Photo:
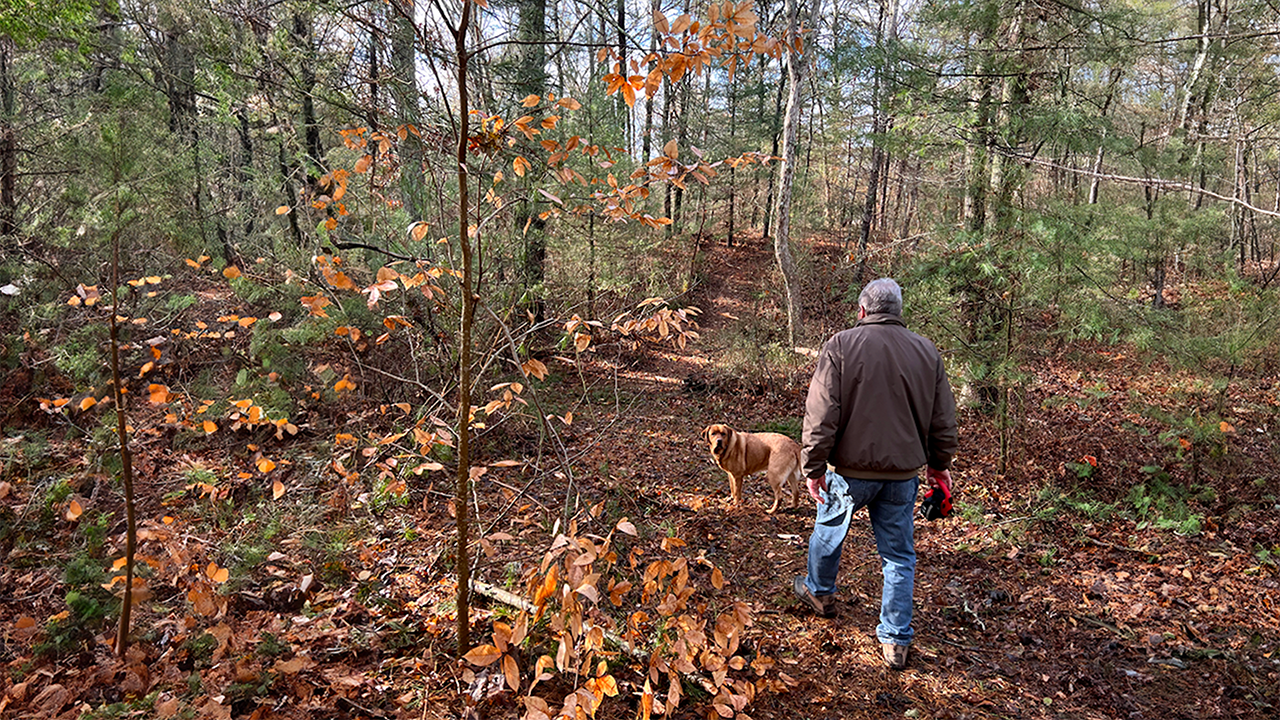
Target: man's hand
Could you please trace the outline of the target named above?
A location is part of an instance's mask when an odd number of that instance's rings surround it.
[[[824,502],[819,493],[827,490],[827,485],[825,473],[814,477],[807,478],[806,482],[809,493],[814,500],[820,504]]]
[[[949,470],[938,470],[931,468],[927,468],[926,477],[930,485],[935,487],[940,485],[950,489],[951,480]]]

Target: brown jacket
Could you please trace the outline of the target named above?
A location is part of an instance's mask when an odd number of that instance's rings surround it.
[[[923,465],[940,470],[948,469],[958,446],[954,399],[940,354],[932,342],[908,330],[900,317],[889,314],[871,314],[860,320],[856,326],[833,336],[822,349],[808,392],[803,429],[802,467],[806,478],[820,475],[829,463],[843,476],[872,480],[905,480],[915,476]]]

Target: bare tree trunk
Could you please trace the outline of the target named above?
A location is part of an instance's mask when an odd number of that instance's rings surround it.
[[[965,187],[962,205],[962,218],[965,228],[972,232],[979,232],[985,227],[989,175],[987,166],[990,130],[990,110],[992,89],[991,80],[980,74],[972,80],[970,100],[970,112],[972,116],[965,144],[964,161]]]
[[[869,240],[875,220],[878,194],[880,190],[883,167],[886,163],[886,155],[883,146],[887,114],[884,88],[887,81],[887,59],[882,59],[880,66],[876,69],[872,95],[872,145],[871,164],[860,227],[858,246],[858,262],[856,282],[862,284],[866,267]],[[885,45],[886,23],[889,28],[888,32],[890,43],[896,38],[896,20],[897,0],[879,0],[879,19],[877,25],[875,42],[882,51],[882,58],[886,58],[883,51]]]
[[[646,163],[651,159],[651,143],[653,131],[653,110],[654,98],[649,96],[646,91],[645,100],[645,116],[642,140],[642,162]],[[658,33],[656,27],[650,35],[649,54],[656,53],[658,40]],[[651,14],[655,14],[660,11],[661,0],[652,0],[651,9]]]
[[[807,71],[807,55],[797,50],[799,17],[796,0],[786,0],[786,12],[789,29],[785,39],[793,45],[787,55],[789,93],[782,134],[782,157],[775,214],[777,228],[774,237],[775,254],[781,274],[788,318],[788,341],[794,347],[800,345],[803,318],[796,270],[790,247],[790,209],[795,171],[796,141],[799,127],[801,106]],[[812,0],[810,28],[819,14],[821,0]]]
[[[316,85],[313,25],[311,18],[300,12],[293,14],[291,40],[301,50],[302,56],[299,62],[299,73],[301,80],[301,105],[304,149],[308,160],[307,172],[309,184],[314,188],[318,181],[324,159],[320,140],[320,129],[314,103],[314,93]]]
[[[471,17],[472,2],[463,2],[459,26],[454,30],[455,56],[457,64],[458,117],[457,164],[459,228],[458,234],[462,265],[461,287],[462,311],[459,342],[459,361],[456,495],[456,574],[457,580],[456,609],[457,656],[462,657],[469,650],[470,566],[468,542],[471,486],[470,445],[472,330],[475,301],[472,291],[473,265],[469,231],[469,174],[467,164],[469,126],[467,32]]]
[[[547,245],[546,221],[542,218],[532,197],[535,181],[531,176],[525,180],[525,198],[518,203],[515,215],[515,232],[521,235],[523,250],[522,270],[525,296],[523,302],[525,309],[533,315],[535,324],[541,323],[545,315],[545,305],[541,296],[546,267]],[[520,0],[518,5],[519,15],[517,37],[521,41],[515,88],[517,97],[521,98],[531,95],[543,96],[547,93],[546,52],[546,0]]]
[[[1014,178],[1017,170],[1012,159],[1006,155],[1017,143],[1019,134],[1013,127],[1021,122],[1018,114],[1026,99],[1025,84],[1025,75],[1020,72],[1015,74],[1007,74],[1002,78],[1000,98],[996,112],[995,132],[991,136],[993,141],[1004,146],[997,149],[993,144],[989,157],[991,177],[989,186],[993,194],[986,206],[987,215],[985,226],[1002,230],[1009,220],[1014,189],[1018,184]],[[1018,0],[1009,25],[1007,48],[1014,52],[1022,43],[1024,17],[1026,9],[1026,0]]]
[[[729,246],[733,245],[735,233],[735,217],[737,193],[736,176],[736,167],[730,164],[729,173],[729,196],[727,242]],[[730,154],[737,154],[736,129],[737,94],[731,82],[728,86],[730,117],[729,137],[730,141]]]
[[[1093,205],[1098,202],[1105,147],[1106,131],[1104,125],[1103,134],[1095,155],[1093,167],[1094,174],[1090,182],[1090,186],[1088,204]],[[1119,84],[1123,71],[1122,66],[1114,66],[1112,70],[1107,92],[1101,109],[1100,117],[1105,120]]]
[[[390,21],[390,91],[395,104],[396,125],[406,127],[404,138],[399,144],[400,167],[399,184],[405,208],[412,220],[424,220],[427,215],[427,186],[424,178],[425,168],[425,149],[420,135],[422,128],[415,47],[417,33],[414,20],[416,9],[416,0],[394,0]],[[421,253],[432,245],[425,242],[415,253]]]
[[[15,47],[8,35],[0,35],[0,237],[10,238],[16,234],[17,220],[16,178],[17,170],[17,139],[14,125],[15,109],[15,84],[13,80],[11,64]],[[0,247],[8,247],[11,243],[6,239]]]

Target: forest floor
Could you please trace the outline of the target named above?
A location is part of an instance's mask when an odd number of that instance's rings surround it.
[[[553,377],[538,393],[573,421],[556,425],[573,475],[571,483],[534,425],[497,425],[478,444],[491,466],[475,481],[482,550],[476,578],[515,593],[541,582],[542,560],[562,534],[583,549],[610,540],[619,560],[612,577],[632,576],[637,588],[617,585],[620,609],[599,594],[595,620],[614,612],[615,629],[655,627],[629,611],[642,607],[640,569],[658,559],[682,559],[695,593],[687,614],[709,619],[738,606],[751,623],[739,632],[740,654],[752,663],[728,672],[752,687],[740,716],[759,718],[1269,718],[1280,713],[1280,483],[1273,435],[1279,385],[1274,378],[1234,377],[1223,391],[1208,377],[1169,370],[1116,346],[1035,348],[1004,473],[992,418],[965,409],[953,477],[958,509],[948,520],[917,523],[916,643],[905,671],[884,668],[875,637],[881,575],[865,512],[856,515],[844,552],[838,617],[824,620],[801,608],[790,593],[791,577],[803,573],[813,502],[767,514],[769,490],[761,477],[748,481],[743,507],[729,504],[725,474],[712,464],[699,430],[718,421],[742,430],[797,431],[812,360],[789,359],[788,366],[751,354],[785,322],[762,288],[773,270],[771,250],[757,239],[745,244],[707,246],[704,279],[689,302],[702,308],[701,339],[682,350],[601,348],[576,360],[547,358]],[[155,577],[135,619],[138,639],[126,660],[112,659],[110,621],[67,592],[119,554],[120,504],[95,481],[73,487],[79,513],[13,474],[0,485],[0,664],[0,717],[138,717],[515,718],[529,708],[492,673],[453,659],[452,482],[444,471],[412,478],[405,494],[349,491],[331,470],[334,457],[294,453],[290,490],[271,512],[235,492],[228,496],[191,482],[220,459],[153,443],[141,455],[143,548],[173,575]],[[608,665],[619,692],[593,712],[598,718],[636,718],[651,667],[616,651]],[[841,329],[850,309],[843,289],[819,288],[806,301],[815,337]],[[502,601],[477,596],[472,642],[485,643],[519,613]],[[673,718],[734,715],[691,682]],[[1219,404],[1224,424],[1204,430],[1188,419],[1197,402]],[[537,687],[556,709],[573,686],[563,673]],[[512,650],[527,694],[538,649]],[[42,517],[51,537],[36,541],[14,529]],[[811,262],[836,262],[839,246],[818,244]],[[85,464],[71,448],[52,449],[70,470]],[[97,531],[88,522],[90,501],[99,510]]]

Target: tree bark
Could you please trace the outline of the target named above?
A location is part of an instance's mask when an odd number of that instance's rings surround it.
[[[471,18],[472,2],[463,2],[459,24],[454,32],[458,106],[458,132],[456,156],[458,189],[458,235],[462,266],[461,286],[462,306],[459,341],[459,371],[457,424],[457,452],[458,460],[455,501],[456,519],[456,613],[457,654],[460,658],[470,649],[469,626],[470,594],[469,521],[471,486],[470,463],[471,373],[472,353],[471,340],[475,301],[472,291],[473,264],[469,228],[469,174],[467,165],[469,128],[467,31]]]
[[[395,4],[391,12],[390,53],[390,91],[395,104],[396,122],[398,127],[413,128],[414,132],[406,130],[404,139],[399,144],[400,166],[399,185],[405,207],[411,219],[421,221],[427,217],[427,186],[424,176],[426,169],[426,151],[421,136],[423,126],[420,106],[415,47],[417,31],[414,19],[416,10],[416,0],[394,0]],[[428,252],[432,244],[425,242],[417,253]]]
[[[797,0],[786,0],[786,11],[788,26],[787,40],[791,45],[787,58],[789,92],[782,134],[782,164],[779,175],[778,194],[775,210],[776,228],[774,235],[774,249],[782,279],[788,319],[788,341],[793,348],[800,345],[803,321],[796,269],[790,247],[790,210],[795,171],[796,143],[800,120],[800,113],[807,72],[807,55],[797,47],[800,38]],[[812,0],[811,21],[818,17],[821,0]]]
[[[16,90],[11,67],[15,46],[9,37],[0,35],[0,237],[11,238],[17,233],[17,218],[16,178],[17,170],[17,141],[14,123],[16,108]],[[12,243],[7,239],[2,246],[8,248]]]
[[[861,285],[865,273],[869,240],[875,220],[878,192],[880,188],[883,166],[887,164],[886,154],[883,149],[883,136],[886,130],[887,107],[885,92],[886,76],[890,70],[885,52],[887,23],[889,45],[896,41],[897,9],[897,0],[880,0],[875,42],[881,53],[881,62],[876,68],[871,101],[873,117],[871,139],[872,154],[870,172],[867,183],[859,234],[856,282]]]
[[[308,159],[307,168],[309,184],[315,188],[322,170],[324,158],[320,138],[320,129],[315,109],[314,96],[316,85],[313,25],[311,18],[303,13],[293,13],[291,40],[303,52],[299,67],[299,74],[301,82],[300,93],[304,149]]]
[[[544,279],[547,250],[546,221],[539,216],[537,205],[531,194],[537,179],[531,175],[525,179],[525,197],[519,202],[515,216],[515,231],[522,236],[523,254],[522,267],[525,298],[524,306],[534,317],[535,325],[544,319],[544,304],[540,296]],[[521,43],[515,90],[518,99],[531,95],[544,96],[547,90],[546,55],[546,0],[520,0],[517,36]]]

